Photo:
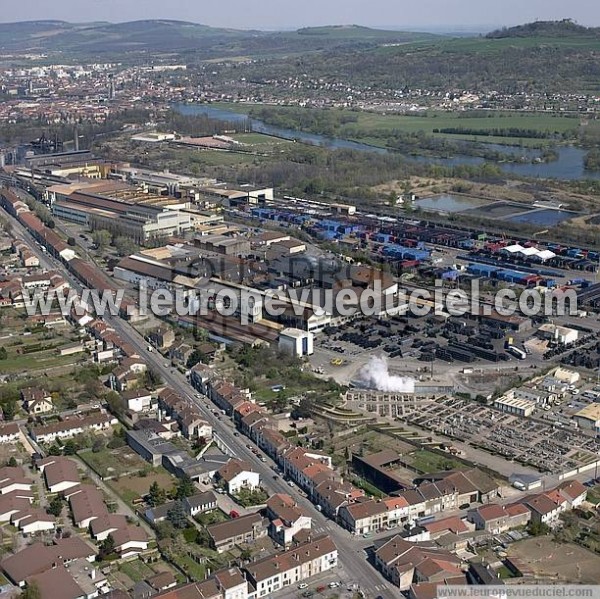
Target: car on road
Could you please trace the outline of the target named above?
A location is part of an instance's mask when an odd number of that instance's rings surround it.
[[[328,586],[332,589],[334,588],[338,588],[340,585],[340,583],[336,581],[331,581]]]
[[[252,446],[250,444],[246,444],[246,448],[251,449],[252,449]]]
[[[369,532],[362,534],[362,537],[366,539],[370,537],[371,537],[371,533],[367,533]]]
[[[300,583],[297,588],[300,589],[304,589],[308,587],[308,584],[306,583]]]
[[[234,436],[238,437],[240,436],[239,432],[234,432]]]
[[[280,478],[276,475],[273,475],[273,480],[277,480]]]
[[[315,591],[309,590],[302,593],[302,597],[309,598],[313,596]]]

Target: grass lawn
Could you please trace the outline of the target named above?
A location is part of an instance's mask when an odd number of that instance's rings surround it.
[[[241,153],[212,150],[202,150],[200,151],[194,151],[188,158],[189,164],[203,166],[226,166],[252,163],[257,157],[249,153]]]
[[[147,565],[139,559],[128,562],[124,562],[120,563],[119,569],[136,583],[154,575],[155,572]]]
[[[123,500],[130,504],[136,499],[148,493],[151,484],[156,481],[164,490],[169,490],[175,485],[176,481],[167,471],[160,467],[155,469],[146,476],[141,477],[137,476],[124,476],[117,480],[112,480],[107,483]]]
[[[459,112],[429,111],[423,116],[415,115],[385,114],[362,111],[337,111],[335,112],[347,112],[358,118],[358,122],[341,125],[338,136],[356,139],[365,143],[384,146],[386,141],[381,135],[391,135],[395,129],[409,134],[422,131],[428,134],[451,139],[460,139],[473,140],[484,143],[500,143],[529,146],[542,144],[549,140],[498,136],[491,137],[456,134],[433,133],[433,130],[454,127],[485,130],[514,128],[563,133],[577,130],[580,123],[579,119],[550,113],[512,112],[491,112],[483,116],[464,117],[470,113]],[[261,105],[241,104],[225,104],[217,105],[223,109],[243,113],[247,113]],[[362,136],[355,136],[356,129],[364,130]],[[372,136],[364,135],[368,131],[380,133]],[[277,107],[277,110],[285,110],[287,107]],[[290,110],[296,111],[298,107],[290,107]],[[466,40],[470,43],[479,40]]]
[[[219,509],[217,509],[206,513],[197,515],[195,519],[200,525],[207,526],[213,524],[224,522],[230,520],[230,517],[226,513]]]
[[[43,370],[45,371],[61,367],[65,367],[76,364],[81,359],[81,355],[60,356],[56,354],[54,350],[36,352],[31,354],[23,355],[12,354],[9,347],[9,354],[7,359],[2,362],[2,372],[5,374],[19,372],[26,372],[30,374]]]
[[[600,485],[588,489],[587,494],[587,501],[596,505],[600,502]]]
[[[232,135],[232,138],[244,144],[262,146],[283,145],[287,145],[291,143],[290,141],[259,133],[244,133]]]
[[[103,478],[111,476],[117,478],[126,474],[133,474],[146,469],[150,466],[137,454],[130,447],[124,447],[116,449],[110,449],[106,448],[99,452],[95,453],[90,450],[84,451],[79,454],[81,459]]]
[[[450,456],[442,456],[426,450],[420,450],[406,457],[406,462],[422,473],[431,473],[451,469],[467,469],[460,461],[454,459]]]
[[[186,555],[178,555],[176,562],[181,568],[185,572],[195,581],[200,581],[204,579],[206,571],[206,566],[203,564],[199,564],[190,557]]]

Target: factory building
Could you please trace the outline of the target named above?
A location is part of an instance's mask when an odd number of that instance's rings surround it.
[[[513,397],[500,397],[494,403],[494,407],[502,412],[515,415],[522,417],[527,417],[532,414],[536,407],[536,402],[526,399],[520,399]]]
[[[314,352],[314,333],[293,328],[286,328],[281,331],[279,335],[278,346],[280,350],[290,353],[296,357],[300,357],[312,355]]]

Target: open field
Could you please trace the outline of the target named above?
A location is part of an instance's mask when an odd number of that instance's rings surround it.
[[[509,555],[518,557],[530,566],[537,575],[558,577],[559,581],[570,583],[587,584],[600,584],[600,556],[573,544],[560,544],[552,540],[551,536],[545,537],[534,537],[511,545]]]
[[[160,487],[166,490],[170,490],[175,484],[175,479],[163,468],[160,467],[153,470],[145,476],[125,476],[117,480],[112,480],[109,484],[120,497],[126,502],[131,503],[136,499],[148,493],[149,489],[153,482],[157,482]]]
[[[450,455],[441,455],[425,450],[419,450],[405,457],[406,463],[422,473],[430,473],[453,469],[465,469],[466,467],[458,460],[453,459]]]
[[[484,143],[502,143],[511,145],[538,146],[548,141],[543,139],[499,136],[487,136],[458,133],[452,134],[433,131],[448,128],[461,128],[478,130],[511,129],[533,130],[539,132],[562,135],[576,132],[580,124],[580,119],[551,113],[511,112],[495,112],[483,113],[479,111],[473,113],[460,111],[451,112],[430,110],[425,113],[412,115],[388,114],[354,110],[330,109],[337,116],[349,115],[354,122],[342,124],[336,132],[337,136],[385,147],[385,136],[393,136],[394,132],[411,133],[423,132],[429,135],[451,139],[462,139]],[[262,105],[219,103],[218,108],[247,114]],[[276,107],[277,111],[298,111],[297,107]]]
[[[95,453],[90,450],[81,452],[80,457],[87,464],[100,476],[104,479],[113,478],[117,479],[125,475],[132,475],[149,468],[149,464],[146,462],[132,450],[128,446],[116,449],[104,449]]]

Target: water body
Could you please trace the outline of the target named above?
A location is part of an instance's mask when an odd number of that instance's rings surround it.
[[[446,213],[456,213],[490,204],[490,201],[483,199],[458,196],[447,194],[441,194],[434,197],[417,200],[414,207],[429,211],[436,211]]]
[[[181,104],[173,106],[175,110],[186,115],[203,115],[212,118],[237,123],[249,121],[252,131],[287,139],[334,149],[347,149],[384,154],[392,152],[386,149],[358,142],[272,126],[259,120],[251,119],[245,114],[205,104]],[[600,180],[600,172],[585,171],[584,166],[585,150],[572,146],[557,147],[558,159],[548,163],[503,163],[499,165],[504,172],[523,177],[538,178],[552,178],[566,180],[591,179]],[[485,163],[484,158],[460,155],[450,158],[433,158],[399,153],[408,161],[451,167],[462,165],[479,165]],[[515,156],[521,156],[531,159],[539,155],[538,150],[500,144],[485,144],[489,149]]]
[[[551,227],[559,224],[564,221],[577,216],[576,212],[551,209],[541,209],[527,212],[524,214],[517,215],[507,218],[506,220],[517,223],[522,223],[540,225]]]

